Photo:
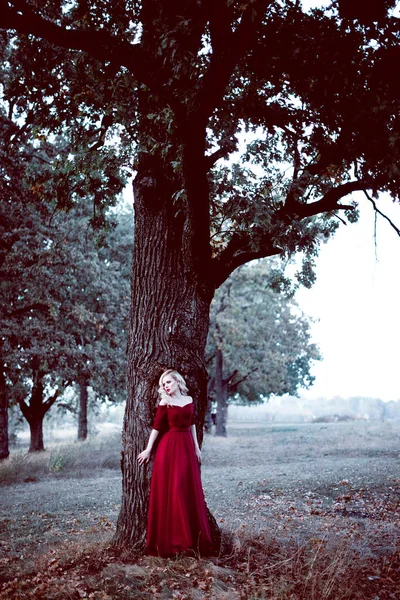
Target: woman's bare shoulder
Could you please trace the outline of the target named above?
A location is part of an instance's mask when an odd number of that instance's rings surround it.
[[[190,396],[186,396],[184,397],[185,399],[185,404],[188,404],[193,403],[193,398]]]
[[[162,399],[161,401],[160,399],[159,406],[166,406],[168,404],[166,399]]]

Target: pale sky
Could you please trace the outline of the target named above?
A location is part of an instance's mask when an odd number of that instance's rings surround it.
[[[322,247],[317,263],[317,281],[311,290],[301,289],[296,297],[303,311],[319,320],[313,327],[313,340],[319,345],[324,358],[316,364],[312,372],[316,376],[314,387],[302,393],[308,397],[356,396],[378,397],[384,400],[400,400],[400,313],[399,309],[400,287],[400,238],[384,219],[378,218],[376,257],[374,239],[374,216],[372,207],[362,194],[354,194],[354,198],[360,201],[361,214],[359,223],[340,227],[334,239]],[[379,206],[400,229],[400,204],[394,205],[389,197],[381,196]],[[329,5],[331,0],[302,0],[303,8]],[[396,4],[395,14],[400,17],[400,3]]]
[[[371,205],[362,193],[352,195],[359,203],[361,216],[358,223],[340,227],[334,238],[322,246],[317,262],[317,281],[310,290],[302,289],[295,296],[303,311],[319,321],[313,325],[313,339],[321,349],[323,360],[316,364],[312,372],[316,379],[313,387],[303,394],[308,397],[356,396],[378,397],[384,400],[400,400],[400,312],[399,308],[400,288],[400,237],[380,216],[377,223],[376,250],[374,238],[374,214]],[[400,204],[394,204],[390,197],[382,195],[378,202],[379,207],[400,227]]]

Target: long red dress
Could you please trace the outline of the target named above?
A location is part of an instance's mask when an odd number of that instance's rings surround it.
[[[147,526],[146,549],[147,554],[165,557],[171,556],[191,549],[203,555],[212,554],[212,545],[200,475],[200,469],[190,428],[193,423],[193,402],[182,407],[162,405],[158,406],[153,428],[159,431],[168,426],[168,431],[163,435],[156,452],[152,476]]]

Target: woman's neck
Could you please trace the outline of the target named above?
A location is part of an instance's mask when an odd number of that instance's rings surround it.
[[[184,402],[185,397],[182,395],[180,391],[176,392],[173,392],[170,396],[174,403],[180,404]]]

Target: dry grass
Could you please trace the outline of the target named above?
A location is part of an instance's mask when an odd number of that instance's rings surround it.
[[[3,490],[10,499],[0,501],[7,513],[0,523],[3,528],[0,541],[5,556],[0,561],[1,600],[76,600],[83,598],[108,600],[396,600],[400,586],[400,482],[398,468],[400,424],[353,423],[274,425],[231,424],[228,439],[207,438],[204,446],[202,476],[209,506],[224,530],[223,554],[212,559],[196,559],[185,556],[172,560],[118,553],[110,547],[119,508],[119,441],[117,437],[58,447],[38,456],[15,455],[0,467],[0,479],[8,484]]]
[[[95,544],[65,544],[31,561],[19,576],[6,582],[0,594],[0,600],[44,599],[49,600],[77,600],[81,598],[129,600],[162,600],[360,600],[395,600],[400,585],[399,556],[372,558],[357,554],[349,543],[340,542],[334,537],[318,540],[312,539],[300,546],[294,539],[280,544],[274,538],[250,537],[236,531],[235,542],[231,541],[231,552],[212,559],[198,559],[182,556],[173,560],[150,557],[139,557],[128,554],[118,554],[103,541]]]
[[[15,452],[11,454],[9,459],[0,462],[0,484],[4,485],[22,482],[32,482],[51,477],[83,477],[92,476],[93,472],[97,472],[103,469],[120,469],[120,435],[114,434],[106,437],[102,436],[88,441],[71,443],[57,446],[43,452],[35,453]]]

